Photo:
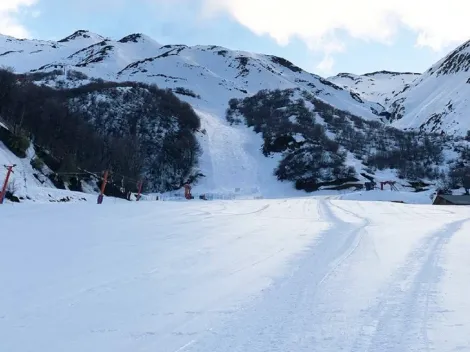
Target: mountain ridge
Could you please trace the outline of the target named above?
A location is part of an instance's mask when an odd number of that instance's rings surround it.
[[[176,66],[184,66],[193,65],[194,69],[205,70],[210,76],[213,70],[207,70],[204,64],[213,59],[207,53],[226,59],[213,61],[226,61],[220,65],[227,65],[231,68],[236,65],[237,73],[233,76],[227,76],[225,72],[217,72],[216,78],[236,88],[241,92],[247,91],[253,94],[257,92],[264,82],[257,82],[257,86],[250,91],[247,86],[247,82],[240,79],[247,76],[250,69],[264,71],[269,75],[281,77],[278,83],[271,84],[272,88],[283,86],[287,88],[300,87],[314,88],[318,85],[325,89],[343,90],[333,83],[317,75],[304,70],[285,59],[272,55],[268,55],[232,50],[224,47],[213,45],[198,45],[194,46],[180,45],[161,45],[146,35],[138,33],[125,36],[117,41],[84,30],[80,30],[61,40],[65,44],[76,41],[79,37],[85,41],[81,48],[73,51],[76,47],[70,48],[66,46],[54,48],[59,51],[63,49],[64,55],[56,54],[40,63],[36,59],[36,66],[27,68],[14,64],[16,57],[4,58],[0,57],[0,64],[14,67],[16,72],[21,73],[43,71],[49,71],[59,68],[72,67],[91,77],[95,77],[118,81],[131,80],[147,83],[153,78],[152,82],[164,87],[168,84],[151,76],[145,77],[144,73],[149,70],[148,66],[158,60],[170,57],[178,57],[180,62],[171,63]],[[374,112],[380,110],[380,105],[373,103],[366,103],[368,112],[360,111],[368,117],[373,118]],[[343,101],[350,100],[350,105],[356,106],[357,98],[351,97],[349,91],[344,93]],[[154,67],[164,75],[168,75],[167,71],[172,68],[165,62],[166,67]],[[134,46],[130,49],[124,44],[141,44],[146,41],[141,48]],[[178,77],[178,74],[171,74],[170,77]],[[185,57],[179,57],[182,51]]]
[[[470,121],[466,117],[470,112],[470,101],[468,97],[470,93],[470,40],[458,46],[421,74],[406,72],[401,73],[386,71],[382,71],[361,75],[343,73],[328,78],[333,82],[358,94],[363,98],[378,102],[383,105],[389,114],[389,123],[393,126],[402,129],[444,133],[461,136],[466,136],[470,128]],[[380,81],[373,79],[377,74],[390,77]]]

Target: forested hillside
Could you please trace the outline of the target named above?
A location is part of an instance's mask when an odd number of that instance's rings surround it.
[[[286,180],[295,182],[297,188],[312,191],[326,185],[339,185],[345,182],[355,181],[361,172],[373,180],[376,170],[395,169],[399,178],[419,182],[426,180],[438,181],[448,186],[462,186],[462,173],[469,170],[469,144],[463,138],[451,137],[441,134],[399,130],[376,121],[369,121],[338,109],[316,98],[308,92],[297,89],[261,91],[253,96],[243,99],[232,99],[227,110],[227,120],[233,124],[245,124],[261,134],[263,139],[262,152],[267,156],[273,153],[279,153],[283,156],[275,173],[279,180]]]
[[[37,146],[38,156],[36,162],[41,166],[41,159],[66,182],[69,177],[63,175],[72,175],[80,171],[99,172],[108,169],[131,180],[144,178],[147,191],[166,191],[178,188],[189,178],[194,178],[197,170],[197,157],[200,149],[194,134],[200,127],[200,120],[188,103],[181,102],[170,90],[163,90],[153,85],[130,82],[113,83],[97,80],[77,88],[67,89],[55,89],[42,85],[35,84],[35,80],[44,79],[46,74],[36,75],[16,75],[7,70],[0,70],[0,115],[11,133],[3,130],[4,141],[13,152],[20,157],[24,157],[30,142]]]

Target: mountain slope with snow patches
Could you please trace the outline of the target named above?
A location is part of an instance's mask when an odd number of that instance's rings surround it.
[[[360,75],[344,73],[328,78],[332,82],[359,95],[365,99],[379,103],[385,107],[387,111],[385,114],[393,126],[402,129],[441,133],[442,132],[452,135],[461,136],[467,135],[470,128],[470,97],[470,41],[461,45],[444,57],[422,74],[412,73],[396,73],[384,71]]]
[[[231,50],[216,46],[161,45],[143,34],[132,34],[116,41],[85,31],[79,31],[58,42],[27,40],[17,40],[4,36],[0,37],[0,44],[4,49],[4,55],[0,55],[0,65],[13,67],[17,73],[38,72],[45,72],[60,68],[79,71],[91,77],[117,81],[134,81],[157,84],[161,88],[171,88],[182,87],[193,90],[211,107],[225,106],[229,99],[242,97],[253,94],[262,89],[276,89],[299,88],[307,89],[325,101],[339,108],[370,119],[376,118],[376,112],[382,110],[378,104],[360,100],[357,96],[316,75],[309,73],[280,57]],[[48,49],[37,53],[41,55],[39,60],[34,50],[37,46]]]
[[[33,144],[27,149],[25,158],[21,158],[12,153],[2,141],[0,141],[0,181],[2,186],[8,170],[3,166],[14,165],[13,172],[10,176],[7,191],[7,198],[5,202],[7,202],[11,199],[8,195],[14,195],[17,199],[16,201],[54,202],[61,202],[65,201],[69,202],[94,201],[96,197],[91,197],[89,194],[67,190],[58,190],[47,176],[50,171],[47,166],[35,167],[34,160],[37,156]],[[94,191],[90,186],[87,193],[90,193]],[[5,127],[0,121],[0,130]]]
[[[381,107],[373,103],[358,101],[357,97],[318,76],[306,72],[287,61],[277,57],[237,51],[230,51],[220,47],[198,46],[194,47],[178,46],[165,46],[160,55],[145,59],[127,66],[117,74],[118,80],[151,81],[161,86],[175,87],[180,86],[193,90],[205,100],[209,106],[226,108],[228,100],[252,95],[262,89],[279,89],[300,88],[312,91],[315,95],[340,109],[346,110],[370,119],[376,119],[376,112]]]
[[[404,129],[417,129],[426,131],[443,132],[453,135],[466,135],[470,128],[470,40],[457,48],[430,68],[404,91],[394,96],[391,106],[392,121],[396,127]]]
[[[386,107],[390,104],[393,96],[399,93],[420,76],[420,73],[403,72],[405,73],[385,71],[381,71],[357,75],[349,73],[341,73],[335,76],[329,77],[328,80],[346,89],[348,89],[358,94],[365,99],[371,101],[375,101]]]
[[[97,43],[103,41],[105,38],[97,34],[81,30],[57,42],[51,41],[18,39],[8,36],[0,35],[0,65],[4,66],[11,67],[17,72],[24,73],[38,68],[49,63],[62,60],[81,49]]]

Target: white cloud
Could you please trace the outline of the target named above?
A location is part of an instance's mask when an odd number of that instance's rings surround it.
[[[292,37],[297,37],[304,41],[312,50],[327,52],[323,65],[331,61],[329,54],[344,50],[344,44],[338,40],[338,32],[356,39],[391,44],[399,29],[406,28],[415,32],[417,46],[426,46],[438,51],[449,45],[470,39],[470,22],[467,17],[470,12],[470,0],[449,0],[439,3],[427,0],[264,0],[204,0],[204,14],[213,15],[222,12],[227,12],[240,23],[259,35],[269,35],[281,45],[287,44]]]
[[[9,35],[20,38],[29,37],[29,33],[25,27],[18,21],[17,16],[21,10],[27,7],[33,6],[38,0],[0,0],[0,33],[2,34]]]
[[[316,68],[319,72],[324,74],[327,75],[331,74],[334,64],[335,63],[334,60],[331,55],[325,55],[325,56],[321,62],[316,66]]]

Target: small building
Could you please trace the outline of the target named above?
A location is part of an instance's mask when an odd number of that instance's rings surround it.
[[[470,195],[450,195],[440,194],[435,197],[435,198],[433,202],[433,205],[470,205]]]

